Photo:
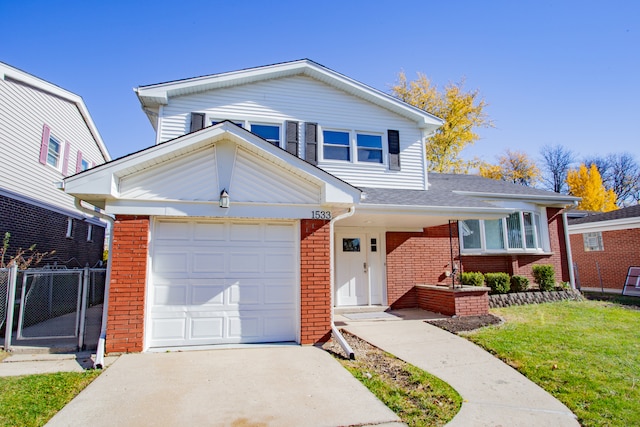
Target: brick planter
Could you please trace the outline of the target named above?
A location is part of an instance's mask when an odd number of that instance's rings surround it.
[[[444,286],[426,285],[415,285],[418,302],[418,306],[422,309],[452,316],[471,316],[488,314],[489,310],[489,300],[488,293],[491,289],[487,287],[465,287],[452,289]]]

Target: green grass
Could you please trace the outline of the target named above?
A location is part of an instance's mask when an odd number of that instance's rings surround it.
[[[640,426],[640,310],[626,308],[609,302],[595,301],[582,301],[520,306],[491,310],[507,321],[501,326],[485,328],[464,335],[485,348],[516,368],[568,406],[578,417],[583,426]]]
[[[0,377],[0,426],[22,426],[27,427],[43,425],[67,403],[99,375],[101,371],[96,370],[79,373],[71,372],[13,377]]]

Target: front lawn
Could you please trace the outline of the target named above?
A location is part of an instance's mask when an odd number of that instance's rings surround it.
[[[491,311],[507,320],[503,325],[466,333],[466,337],[495,354],[559,399],[577,415],[581,424],[585,426],[640,426],[640,310],[600,301],[584,301],[580,302],[564,302],[519,306],[497,309]]]
[[[93,370],[80,373],[74,372],[64,372],[60,373],[0,378],[0,426],[21,426],[25,427],[42,426],[83,389],[100,374],[101,370]]]

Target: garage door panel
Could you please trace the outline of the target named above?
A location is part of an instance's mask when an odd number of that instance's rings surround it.
[[[229,264],[229,273],[257,273],[261,272],[261,254],[258,252],[233,252],[229,254],[230,261]]]
[[[197,251],[193,253],[193,266],[192,271],[195,273],[224,273],[226,264],[225,259],[225,252],[203,252]]]
[[[167,306],[176,305],[187,305],[187,285],[172,284],[170,285],[159,285],[155,286],[153,300],[155,305]]]
[[[158,251],[154,254],[153,265],[153,271],[160,273],[182,273],[188,269],[188,261],[189,257],[188,253],[176,251],[166,252]]]
[[[297,266],[298,243],[297,228],[294,223],[261,222],[182,220],[157,220],[152,237],[152,302],[149,313],[151,327],[149,346],[154,347],[289,341],[295,340],[297,335],[297,291],[298,287]]]
[[[218,223],[196,222],[193,229],[195,241],[218,242],[224,242],[226,239],[226,227],[224,223]]]
[[[191,331],[190,338],[195,339],[220,340],[224,338],[224,327],[225,321],[224,316],[219,316],[217,317],[193,317],[191,320]]]
[[[191,305],[197,306],[208,305],[224,305],[224,294],[226,286],[223,284],[216,285],[216,284],[200,284],[191,286],[191,297],[190,299]]]

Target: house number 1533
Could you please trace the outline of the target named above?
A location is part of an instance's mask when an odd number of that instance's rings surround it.
[[[331,215],[331,211],[319,210],[314,210],[313,209],[311,218],[313,219],[330,220],[332,219]]]

